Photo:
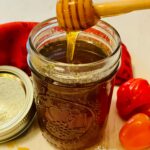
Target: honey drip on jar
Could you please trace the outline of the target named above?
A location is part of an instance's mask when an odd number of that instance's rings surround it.
[[[75,45],[77,37],[80,31],[88,28],[94,25],[97,21],[99,17],[96,17],[96,15],[93,9],[92,2],[91,0],[78,0],[80,1],[72,0],[58,0],[57,3],[56,8],[57,14],[57,18],[59,25],[67,31],[67,53],[66,55],[68,64],[69,63],[73,63],[73,58],[75,50]]]
[[[72,63],[73,61],[73,59],[75,51],[76,40],[78,35],[80,31],[69,31],[71,32],[67,32],[67,51],[66,55],[67,63]]]

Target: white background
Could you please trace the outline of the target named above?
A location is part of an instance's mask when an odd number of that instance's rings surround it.
[[[123,42],[127,47],[131,55],[134,72],[134,77],[141,77],[146,79],[150,81],[150,10],[144,10],[142,11],[134,12],[110,18],[103,19],[109,23],[117,29],[120,35]],[[55,16],[55,6],[56,0],[0,0],[0,23],[3,23],[15,21],[37,21],[39,22],[44,20]],[[53,149],[46,141],[41,135],[41,133],[35,122],[30,130],[25,136],[18,140],[11,143],[3,144],[5,145],[0,145],[0,150],[18,150],[18,147],[27,147],[31,150],[51,150]],[[114,145],[110,149],[116,148],[118,150],[117,145],[115,148],[116,143],[114,141]],[[111,139],[116,138],[115,135],[111,135]],[[115,118],[112,119],[115,120]]]

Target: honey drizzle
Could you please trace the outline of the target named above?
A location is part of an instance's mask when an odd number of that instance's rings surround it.
[[[67,49],[66,58],[68,63],[72,63],[73,61],[75,50],[76,40],[80,31],[71,31],[67,32]]]

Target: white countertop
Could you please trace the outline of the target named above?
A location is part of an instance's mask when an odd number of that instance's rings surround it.
[[[134,77],[141,77],[146,79],[150,81],[150,10],[144,10],[142,11],[134,12],[110,18],[102,19],[109,23],[117,29],[120,35],[123,42],[127,47],[131,55],[134,72]],[[55,6],[56,0],[0,0],[0,23],[4,23],[14,21],[37,21],[39,22],[44,20],[55,16]],[[36,121],[36,119],[32,126],[28,132],[18,139],[12,142],[0,145],[0,150],[19,150],[18,147],[24,147],[29,149],[19,149],[22,150],[55,150],[42,136]],[[116,139],[116,141],[110,142],[110,150],[115,149],[120,150],[119,143],[115,133],[109,136],[109,139]],[[109,121],[120,118],[116,115],[115,104],[115,90],[114,92],[113,99],[114,103],[112,103],[111,110],[112,113]],[[119,125],[115,125],[114,128],[119,128]]]

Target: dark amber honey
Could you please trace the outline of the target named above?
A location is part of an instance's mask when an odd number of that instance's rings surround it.
[[[55,145],[61,149],[83,149],[87,147],[91,146],[99,142],[102,138],[104,128],[106,123],[111,102],[112,93],[114,84],[114,75],[115,71],[110,75],[101,80],[93,81],[92,80],[93,77],[91,72],[91,81],[88,81],[88,83],[79,83],[73,82],[69,84],[57,81],[51,78],[43,76],[32,70],[33,74],[33,80],[35,89],[36,103],[38,115],[39,124],[42,130],[43,134],[48,140],[50,142]],[[105,51],[92,44],[81,41],[78,41],[76,45],[76,49],[74,54],[74,58],[71,64],[84,64],[96,62],[105,58],[108,57]],[[41,54],[51,61],[56,61],[60,62],[67,63],[66,58],[66,41],[46,45],[40,50],[40,54]]]

